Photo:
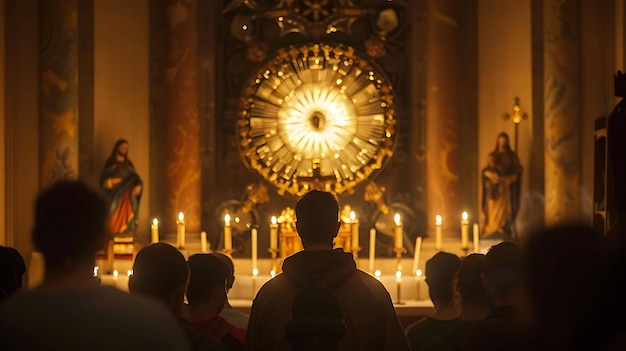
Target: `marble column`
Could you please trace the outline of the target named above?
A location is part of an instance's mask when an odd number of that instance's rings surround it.
[[[547,226],[580,219],[581,152],[580,75],[579,0],[545,0],[543,5],[544,17],[544,98],[545,172],[545,218]]]
[[[175,220],[178,213],[183,212],[185,216],[186,228],[189,233],[200,232],[201,200],[201,170],[199,142],[198,83],[198,61],[197,0],[169,0],[167,9],[169,49],[166,73],[167,124],[167,142],[168,146],[166,170],[167,203],[164,223],[167,231],[171,233],[175,232]]]
[[[430,234],[434,233],[435,219],[436,214],[443,216],[443,228],[444,236],[453,234],[460,228],[459,189],[459,113],[458,109],[459,43],[459,25],[457,17],[457,6],[455,0],[429,0],[427,36],[428,45],[427,54],[427,105],[426,109],[427,119],[426,127],[427,169],[428,228]]]
[[[40,186],[45,187],[59,180],[76,178],[78,174],[78,17],[78,0],[41,0],[40,4],[39,73],[39,180]]]

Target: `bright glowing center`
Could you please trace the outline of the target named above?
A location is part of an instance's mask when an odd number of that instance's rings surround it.
[[[300,86],[288,95],[278,112],[278,128],[280,136],[293,153],[301,154],[305,159],[322,158],[330,157],[342,151],[352,139],[357,127],[357,115],[351,102],[340,89],[325,84],[309,83]]]

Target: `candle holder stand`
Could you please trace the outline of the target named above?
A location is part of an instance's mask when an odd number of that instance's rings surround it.
[[[394,248],[394,252],[396,253],[397,267],[397,271],[402,271],[402,254],[407,251],[402,247],[398,248]]]

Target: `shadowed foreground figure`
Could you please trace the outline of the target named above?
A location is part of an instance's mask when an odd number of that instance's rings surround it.
[[[401,325],[396,314],[389,294],[380,282],[368,274],[357,269],[352,254],[333,249],[333,240],[339,229],[339,207],[336,198],[330,193],[314,190],[303,196],[296,205],[296,226],[305,250],[286,258],[283,264],[283,273],[268,282],[261,288],[253,302],[247,336],[247,345],[249,350],[292,350],[292,345],[286,338],[285,329],[292,315],[292,305],[296,296],[313,277],[321,278],[330,286],[336,295],[341,309],[341,314],[347,328],[346,333],[339,342],[339,350],[409,350]]]
[[[79,182],[62,182],[54,185],[40,195],[35,204],[34,228],[32,234],[33,244],[43,253],[46,267],[43,284],[32,291],[19,292],[0,305],[0,350],[188,350],[189,346],[174,316],[160,304],[145,298],[131,295],[109,286],[103,288],[93,276],[93,268],[96,254],[104,245],[106,237],[107,215],[108,210],[104,199],[87,186]]]
[[[460,313],[455,301],[455,281],[458,268],[461,261],[459,257],[453,254],[445,252],[439,252],[426,262],[425,270],[426,282],[429,288],[429,294],[434,306],[434,313],[430,316],[420,321],[415,323],[407,328],[406,335],[412,350],[421,350],[434,338],[440,335],[459,321]]]
[[[247,329],[249,320],[249,316],[239,310],[232,307],[229,302],[227,297],[225,302],[224,307],[218,315],[223,318],[228,322],[234,326],[243,329]],[[222,253],[216,252],[210,254],[220,259],[229,269],[229,274],[227,278],[227,293],[231,290],[233,286],[235,281],[234,268],[234,264],[232,260],[229,256]]]
[[[129,290],[131,294],[142,295],[153,299],[169,309],[171,313],[177,315],[179,324],[188,340],[192,350],[196,351],[207,350],[226,350],[228,349],[214,338],[187,325],[185,320],[179,316],[184,303],[184,298],[189,278],[189,270],[187,262],[181,252],[170,244],[164,243],[154,243],[140,250],[137,255],[133,265],[133,274],[129,279]]]
[[[15,249],[10,247],[0,246],[0,304],[7,298],[22,288],[22,278],[25,272],[25,263],[20,253]]]

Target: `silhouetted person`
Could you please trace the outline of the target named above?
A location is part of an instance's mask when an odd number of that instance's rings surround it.
[[[288,340],[292,343],[294,351],[338,351],[339,341],[345,333],[346,327],[341,315],[341,308],[338,300],[332,289],[326,281],[320,278],[313,277],[303,287],[294,299],[292,306],[292,319],[286,324],[285,332]]]
[[[129,350],[148,349],[155,350],[187,350],[188,344],[174,316],[159,304],[144,298],[133,296],[109,286],[101,287],[93,277],[93,268],[96,254],[105,244],[108,208],[103,198],[83,183],[71,181],[57,183],[41,193],[36,202],[32,237],[34,246],[43,253],[46,267],[43,283],[34,290],[19,292],[0,305],[0,350]]]
[[[604,335],[611,326],[603,325],[603,317],[589,319],[597,312],[608,315],[615,312],[609,309],[619,301],[610,301],[606,309],[596,310],[597,303],[608,296],[601,294],[604,268],[601,237],[589,227],[571,225],[539,231],[530,236],[525,247],[527,266],[529,294],[533,303],[534,319],[533,329],[536,343],[540,349],[559,350],[585,349],[603,350],[602,343],[608,341]],[[603,327],[594,330],[595,325]]]
[[[131,294],[149,297],[166,307],[173,314],[179,316],[183,304],[189,277],[189,270],[187,262],[181,252],[171,245],[166,243],[155,243],[141,249],[137,254],[133,266],[133,273],[129,280],[129,290]],[[189,326],[183,318],[178,317],[178,323],[184,332],[193,351],[208,350],[227,350],[227,348],[212,337],[207,334],[202,333]]]
[[[232,307],[227,297],[226,301],[222,310],[218,315],[223,318],[228,322],[238,328],[247,329],[249,321],[249,316],[241,311]],[[232,260],[229,256],[222,253],[214,252],[210,254],[212,254],[223,262],[229,269],[229,275],[227,278],[227,293],[231,290],[234,284],[235,279],[234,270],[234,264]]]
[[[296,205],[296,226],[305,250],[286,258],[283,264],[283,272],[265,284],[258,293],[253,303],[247,337],[248,350],[291,350],[291,345],[285,337],[285,328],[291,317],[294,298],[313,276],[322,278],[331,286],[339,301],[343,318],[347,327],[346,333],[339,343],[339,350],[410,350],[388,292],[380,282],[368,274],[357,269],[352,254],[333,249],[333,240],[339,229],[339,208],[336,197],[329,193],[315,190],[303,196]]]
[[[190,277],[187,290],[188,310],[188,323],[193,327],[216,338],[231,350],[244,350],[246,329],[237,328],[218,315],[222,310],[227,299],[227,279],[231,273],[226,265],[216,257],[210,254],[195,254],[189,257]]]
[[[0,303],[1,303],[16,292],[22,288],[22,279],[26,269],[24,260],[20,253],[15,249],[10,247],[0,246]]]
[[[526,350],[533,347],[530,336],[531,320],[530,306],[527,295],[524,256],[521,247],[511,242],[502,242],[491,247],[485,256],[484,269],[482,281],[490,301],[491,309],[485,320],[477,321],[471,329],[465,349],[472,350]]]
[[[461,261],[459,257],[453,254],[445,252],[439,252],[426,262],[425,271],[425,280],[429,288],[429,294],[434,306],[434,313],[430,316],[407,327],[406,333],[407,339],[413,351],[423,349],[429,341],[438,336],[451,327],[458,321],[460,316],[459,309],[455,300],[456,293],[455,282],[458,268]]]
[[[426,350],[461,350],[467,343],[469,333],[475,322],[486,318],[489,312],[489,303],[487,294],[482,283],[482,278],[485,256],[482,254],[474,253],[469,255],[462,260],[458,270],[456,287],[458,292],[461,311],[461,320],[456,323],[440,335],[432,339],[427,345]]]

